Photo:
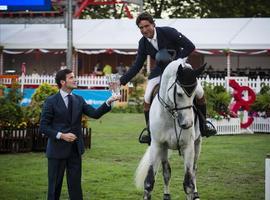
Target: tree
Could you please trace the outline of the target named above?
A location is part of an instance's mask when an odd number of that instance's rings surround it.
[[[270,17],[270,0],[240,0],[236,1],[232,0],[218,0],[214,1],[210,0],[187,0],[183,1],[175,0],[144,0],[144,6],[145,10],[149,12],[156,18],[166,17],[173,18],[189,18],[193,17],[206,18],[222,18],[245,17]]]

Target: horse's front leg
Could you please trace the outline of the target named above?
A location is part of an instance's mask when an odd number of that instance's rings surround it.
[[[163,199],[166,200],[171,200],[169,188],[169,186],[171,175],[171,168],[169,163],[167,159],[166,161],[162,161],[163,174],[164,184],[164,195]]]
[[[199,200],[200,198],[199,199],[199,194],[197,188],[196,178],[197,170],[197,162],[199,158],[201,149],[201,137],[200,137],[196,139],[195,143],[195,147],[194,150],[195,148],[194,164],[193,169],[194,179],[194,183],[195,187],[194,192],[193,200]]]
[[[163,199],[165,200],[169,200],[171,199],[170,195],[169,186],[171,175],[171,169],[168,159],[168,149],[166,147],[162,147],[165,149],[162,151],[161,158],[163,172],[164,188],[164,194]]]
[[[194,145],[192,142],[189,144],[184,145],[183,152],[182,150],[184,161],[185,175],[183,184],[184,190],[187,196],[186,196],[188,200],[192,200],[195,189],[194,176],[193,170],[194,168],[194,156],[195,154],[194,149]]]

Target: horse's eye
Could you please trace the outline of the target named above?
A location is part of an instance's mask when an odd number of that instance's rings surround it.
[[[181,97],[184,95],[181,93],[177,93],[178,96]]]

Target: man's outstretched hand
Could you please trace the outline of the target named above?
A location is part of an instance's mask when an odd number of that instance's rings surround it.
[[[121,95],[114,95],[110,97],[107,101],[107,102],[110,106],[113,102],[121,99]]]

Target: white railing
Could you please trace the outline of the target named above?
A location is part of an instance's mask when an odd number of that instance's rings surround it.
[[[261,89],[264,85],[270,86],[270,79],[262,79],[258,76],[256,79],[252,79],[247,77],[230,77],[230,79],[234,79],[235,80],[242,86],[248,86],[254,90],[256,92],[254,93],[259,93]],[[201,78],[199,78],[202,84],[205,83],[211,84],[214,86],[222,86],[226,88],[227,88],[228,79],[227,77],[223,78],[210,78],[208,75],[207,77]]]
[[[254,117],[254,120],[251,126],[251,130],[255,132],[269,133],[270,131],[270,118],[256,117]]]
[[[79,76],[76,78],[78,82],[78,86],[86,87],[90,88],[95,87],[108,87],[107,81],[105,76]],[[29,85],[39,85],[43,83],[47,83],[52,85],[56,85],[55,81],[55,77],[53,76],[46,75],[42,76],[35,76],[27,75],[23,78],[21,75],[19,78],[19,82],[20,84]],[[11,82],[11,78],[7,83],[7,79],[6,79],[4,84],[10,84]]]
[[[240,85],[244,86],[248,86],[252,88],[255,92],[255,93],[259,93],[260,90],[263,85],[267,85],[270,86],[270,79],[262,79],[261,80],[259,76],[255,79],[251,79],[247,77],[230,77],[230,79],[235,79]],[[96,87],[107,87],[107,81],[105,76],[78,76],[77,78],[78,82],[78,86],[89,87],[87,88]],[[24,84],[25,85],[39,85],[46,82],[50,84],[55,85],[55,78],[56,77],[47,75],[43,76],[38,76],[26,75],[23,82],[22,76],[19,77],[19,82]],[[214,86],[218,85],[220,86],[224,86],[226,89],[228,80],[227,78],[211,78],[208,76],[204,78],[199,78],[199,79],[203,85],[204,82],[212,84]],[[11,83],[11,79],[5,78],[0,80],[2,85],[3,84],[9,84]]]
[[[252,124],[249,128],[250,131],[245,130],[241,129],[240,124],[240,118],[221,119],[222,120],[209,119],[207,120],[211,121],[216,128],[217,130],[217,134],[220,135],[235,134],[239,134],[246,133],[251,131],[252,132],[266,133],[270,133],[270,118],[256,117],[254,117],[254,120]]]
[[[240,118],[232,118],[228,119],[220,119],[222,120],[209,119],[213,124],[216,128],[217,130],[217,134],[219,135],[236,134],[240,134],[241,132],[240,122]]]

